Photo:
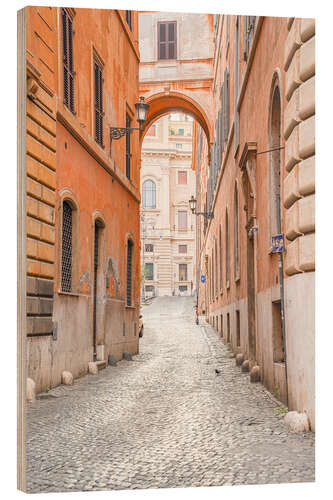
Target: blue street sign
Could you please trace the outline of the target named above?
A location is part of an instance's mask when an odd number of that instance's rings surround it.
[[[284,245],[284,238],[283,234],[278,234],[274,236],[272,236],[272,253],[280,253],[284,251],[285,250]]]
[[[206,279],[205,275],[201,275],[201,282],[204,283],[205,283]]]

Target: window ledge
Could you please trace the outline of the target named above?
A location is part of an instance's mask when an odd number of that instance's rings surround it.
[[[77,292],[66,292],[61,290],[57,290],[58,295],[62,295],[69,296],[78,297],[82,295],[87,296],[89,296],[89,294],[81,294]]]
[[[136,306],[130,305],[125,305],[125,309],[134,310],[136,309]]]

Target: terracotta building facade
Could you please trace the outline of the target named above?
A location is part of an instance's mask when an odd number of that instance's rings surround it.
[[[207,278],[205,283],[197,282],[200,288],[198,300],[199,310],[239,356],[245,370],[249,368],[252,381],[259,378],[273,394],[288,405],[289,409],[307,413],[311,428],[315,428],[314,409],[314,178],[314,77],[315,71],[314,48],[315,27],[314,20],[223,15],[214,17],[214,40],[215,50],[213,84],[214,129],[210,148],[203,139],[204,132],[198,128],[196,144],[196,166],[200,171],[197,188],[197,209],[214,214],[212,219],[202,218],[198,224],[197,243],[200,253],[198,276],[203,273]],[[285,251],[275,252],[282,239],[272,237],[283,234]]]
[[[195,278],[194,268],[195,258],[195,217],[189,210],[188,201],[191,195],[195,193],[196,176],[192,166],[193,119],[181,113],[175,113],[165,116],[156,121],[149,129],[142,144],[141,162],[141,238],[142,286],[143,298],[154,296],[175,295],[190,295],[194,294]]]
[[[110,139],[110,127],[136,127],[135,104],[138,100],[138,77],[139,65],[137,13],[132,11],[29,7],[27,25],[27,76],[28,80],[27,117],[27,251],[28,377],[35,381],[37,391],[60,384],[63,370],[70,371],[75,378],[87,372],[89,363],[93,362],[102,369],[110,354],[121,360],[123,351],[138,353],[138,322],[140,275],[139,209],[140,203],[140,156],[139,131],[135,130],[116,141]]]

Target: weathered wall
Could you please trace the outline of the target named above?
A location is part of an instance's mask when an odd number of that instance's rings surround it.
[[[53,322],[57,331],[55,337],[40,338],[28,347],[29,357],[29,375],[35,380],[38,391],[60,383],[62,370],[70,370],[76,378],[87,371],[89,361],[93,361],[93,264],[95,219],[102,223],[97,284],[97,360],[106,360],[109,353],[121,360],[123,350],[138,353],[139,263],[140,252],[139,231],[140,177],[139,134],[134,131],[131,136],[131,168],[130,179],[126,177],[125,158],[125,138],[113,142],[111,151],[109,126],[125,126],[126,112],[132,117],[132,126],[136,126],[135,103],[138,99],[138,66],[139,62],[137,13],[133,12],[133,25],[130,31],[125,19],[125,11],[86,9],[69,9],[73,19],[74,101],[74,114],[63,104],[62,39],[60,9],[44,9],[52,19],[52,43],[53,55],[46,60],[54,63],[53,84],[54,91],[52,125],[48,125],[49,133],[40,130],[35,133],[42,145],[33,156],[39,160],[38,168],[41,176],[47,164],[48,180],[43,182],[39,197],[46,196],[45,183],[52,182],[52,197],[47,200],[48,210],[41,204],[32,203],[27,215],[34,215],[34,222],[28,221],[28,236],[34,231],[34,245],[37,238],[52,242],[51,254],[38,263],[36,255],[33,262],[35,275],[53,278],[50,282],[38,281],[30,285],[31,290],[43,287],[43,294],[54,295]],[[62,292],[61,284],[62,202],[67,199],[73,204],[73,275],[71,292]],[[94,92],[93,59],[96,54],[103,66],[103,122],[104,148],[96,143],[94,135]],[[127,240],[129,236],[134,244],[133,269],[132,306],[125,306]],[[43,56],[44,44],[34,42],[37,60]],[[30,8],[46,31],[45,22],[39,20],[37,8]],[[52,333],[52,308],[48,319]],[[32,23],[27,32],[33,34],[35,29]],[[44,297],[40,307],[47,307]]]
[[[49,348],[52,342],[53,287],[55,272],[55,219],[56,157],[56,85],[57,71],[56,48],[56,9],[51,7],[27,7],[27,156],[26,160],[27,176],[27,292],[27,338],[28,376],[33,377],[43,350]]]

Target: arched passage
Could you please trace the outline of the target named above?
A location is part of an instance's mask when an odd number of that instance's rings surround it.
[[[174,112],[182,112],[191,116],[200,124],[206,135],[208,145],[211,144],[212,133],[210,123],[206,113],[198,103],[190,97],[179,92],[174,91],[158,92],[150,96],[146,97],[146,101],[149,106],[147,117],[144,127],[140,134],[140,141],[141,145],[146,133],[152,124],[158,119],[167,114]]]

